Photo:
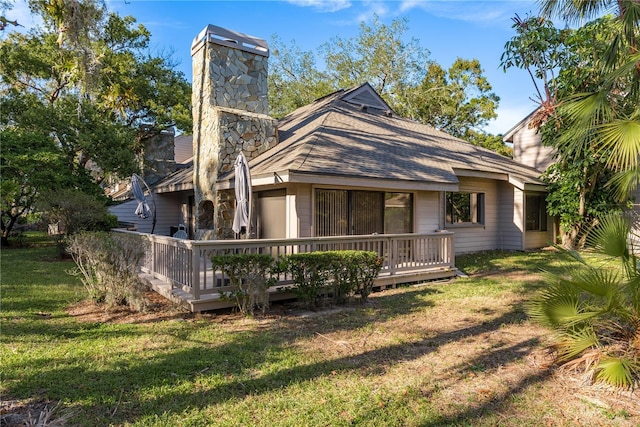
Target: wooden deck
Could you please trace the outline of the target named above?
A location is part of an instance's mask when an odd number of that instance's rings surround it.
[[[210,260],[212,255],[227,253],[266,253],[279,257],[294,253],[330,250],[364,250],[377,252],[383,260],[383,267],[373,286],[376,290],[392,288],[402,284],[454,277],[456,273],[453,245],[453,232],[387,235],[330,237],[299,239],[240,240],[218,241],[194,241],[162,236],[118,230],[123,233],[132,234],[147,242],[149,249],[141,267],[141,278],[155,291],[193,312],[198,312],[232,307],[236,303],[226,296],[232,289],[220,271],[213,271]],[[296,298],[290,288],[290,277],[281,277],[279,283],[270,289],[270,301]]]

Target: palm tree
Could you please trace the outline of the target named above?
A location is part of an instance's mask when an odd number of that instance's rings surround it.
[[[640,170],[640,53],[638,49],[640,38],[640,0],[539,0],[542,14],[548,17],[557,16],[573,23],[596,17],[606,12],[615,12],[620,29],[611,41],[603,63],[603,78],[596,91],[574,94],[560,101],[557,113],[564,118],[569,130],[559,138],[558,144],[576,148],[586,145],[594,145],[597,153],[607,152],[607,167],[620,173],[612,180],[611,185],[622,201],[638,186]]]
[[[640,24],[640,0],[539,0],[540,9],[543,16],[550,17],[556,16],[565,20],[570,23],[578,23],[595,18],[605,13],[614,13],[617,17],[622,26],[620,33],[611,44],[611,50],[614,52],[621,47],[622,40],[626,40],[635,52],[637,52],[638,42],[638,36],[637,31]]]
[[[632,222],[629,216],[610,214],[602,219],[599,225],[590,232],[587,240],[594,253],[585,258],[573,250],[568,252],[582,265],[565,275],[547,273],[550,286],[528,304],[528,311],[533,320],[551,328],[556,332],[556,348],[559,361],[567,367],[582,369],[589,374],[592,380],[623,388],[634,388],[640,384],[640,271],[637,264],[638,259],[633,249],[637,242],[631,239]]]

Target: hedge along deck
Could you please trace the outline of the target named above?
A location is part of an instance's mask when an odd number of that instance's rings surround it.
[[[122,230],[115,231],[139,236],[142,244],[147,244],[149,248],[141,266],[141,278],[155,291],[194,312],[198,312],[232,307],[236,303],[225,296],[234,289],[221,272],[213,270],[210,259],[212,255],[234,253],[267,253],[276,258],[295,253],[335,250],[361,250],[377,252],[382,260],[382,268],[374,284],[374,288],[382,289],[408,283],[452,277],[456,275],[454,248],[454,233],[448,232],[355,236],[282,239],[219,240],[215,241],[178,239],[166,236],[153,235]],[[295,298],[295,294],[291,290],[291,278],[282,274],[277,284],[269,289],[271,301]]]

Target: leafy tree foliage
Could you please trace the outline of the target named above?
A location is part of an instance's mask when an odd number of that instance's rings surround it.
[[[138,168],[137,158],[146,139],[168,128],[190,129],[191,125],[190,86],[181,73],[175,71],[169,58],[151,55],[148,51],[150,34],[142,25],[136,25],[135,19],[108,12],[102,2],[90,0],[34,0],[29,3],[33,12],[43,16],[44,27],[31,30],[28,34],[9,33],[0,45],[0,89],[1,101],[0,129],[3,139],[3,149],[0,157],[3,179],[2,212],[2,236],[5,241],[18,217],[32,209],[35,200],[55,188],[75,189],[96,195],[101,193],[99,185],[107,176],[127,176]],[[51,168],[31,167],[44,159]],[[15,150],[6,149],[5,140],[16,146]]]
[[[327,72],[334,85],[341,88],[349,88],[368,82],[395,110],[402,101],[404,92],[409,88],[417,86],[425,74],[429,53],[425,48],[421,47],[417,39],[412,39],[408,42],[403,41],[403,35],[408,29],[408,21],[404,19],[396,19],[388,26],[380,22],[378,17],[374,16],[371,26],[361,23],[358,35],[348,39],[334,37],[321,47],[326,65]]]
[[[540,106],[537,110],[532,120],[532,125],[539,128],[555,110],[557,103],[557,89],[555,83],[557,70],[566,65],[567,55],[567,48],[565,41],[568,31],[556,29],[551,21],[543,18],[529,17],[523,19],[516,15],[513,19],[514,23],[512,27],[517,34],[505,44],[505,50],[501,57],[501,65],[504,71],[514,67],[526,70],[530,77],[535,90],[535,96],[531,99]]]
[[[624,200],[616,196],[607,183],[613,178],[614,164],[624,157],[616,154],[617,145],[605,141],[613,141],[611,135],[620,135],[620,129],[629,130],[637,121],[632,118],[639,105],[632,95],[634,76],[623,72],[629,58],[628,51],[618,50],[617,75],[605,89],[609,78],[610,42],[619,32],[619,21],[608,15],[574,30],[556,30],[547,19],[534,17],[526,20],[514,19],[517,35],[506,44],[503,60],[504,69],[514,66],[528,69],[536,85],[540,106],[533,118],[531,125],[540,129],[543,144],[551,146],[556,150],[556,164],[549,169],[545,175],[550,191],[548,202],[549,212],[561,218],[563,245],[569,248],[582,245],[581,230],[589,227],[599,214],[620,207],[619,202]],[[627,133],[627,137],[638,139],[639,134]]]
[[[421,46],[417,39],[403,40],[409,25],[407,19],[396,19],[389,25],[383,24],[376,15],[370,26],[363,22],[357,35],[349,38],[334,37],[320,48],[320,60],[325,62],[321,72],[316,67],[317,57],[311,52],[302,52],[294,43],[288,48],[276,37],[273,41],[269,80],[272,115],[282,117],[295,109],[338,89],[354,87],[367,81],[399,115],[431,125],[446,132],[491,149],[497,148],[501,154],[509,154],[509,148],[496,138],[480,130],[490,119],[494,118],[499,99],[492,91],[478,60],[459,59],[447,70],[429,59],[429,51]]]
[[[312,52],[302,52],[293,40],[290,46],[285,46],[278,37],[274,36],[272,40],[268,79],[270,115],[274,117],[281,118],[290,112],[298,108],[311,103],[315,100],[339,89],[329,79],[326,73],[318,71],[315,67],[316,58]]]
[[[479,141],[482,127],[486,125],[490,119],[497,117],[495,110],[499,101],[499,97],[492,92],[491,86],[484,76],[480,63],[477,59],[469,60],[458,58],[447,71],[434,62],[429,65],[426,76],[412,94],[416,98],[412,103],[417,106],[412,116],[417,120],[435,127],[454,136],[468,140]]]

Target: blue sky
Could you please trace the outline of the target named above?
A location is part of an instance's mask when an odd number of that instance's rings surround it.
[[[194,38],[208,23],[271,41],[273,35],[277,35],[286,45],[293,41],[304,51],[317,51],[318,47],[336,36],[346,38],[356,35],[361,21],[370,22],[373,14],[377,14],[383,23],[388,24],[395,18],[407,17],[409,30],[406,36],[418,39],[421,45],[430,51],[430,58],[444,67],[450,66],[457,57],[479,59],[487,77],[500,101],[497,118],[485,129],[493,133],[504,133],[536,107],[530,98],[535,91],[527,72],[513,69],[504,73],[499,66],[504,45],[514,34],[511,19],[516,13],[522,17],[538,12],[534,1],[397,0],[393,1],[359,0],[291,0],[223,1],[211,0],[189,1],[127,0],[107,0],[108,7],[122,15],[132,15],[149,29],[152,35],[152,50],[156,52],[172,52],[173,58],[179,61],[178,69],[191,81],[190,45]],[[15,16],[21,24],[31,25],[33,20],[19,0],[9,16]]]

